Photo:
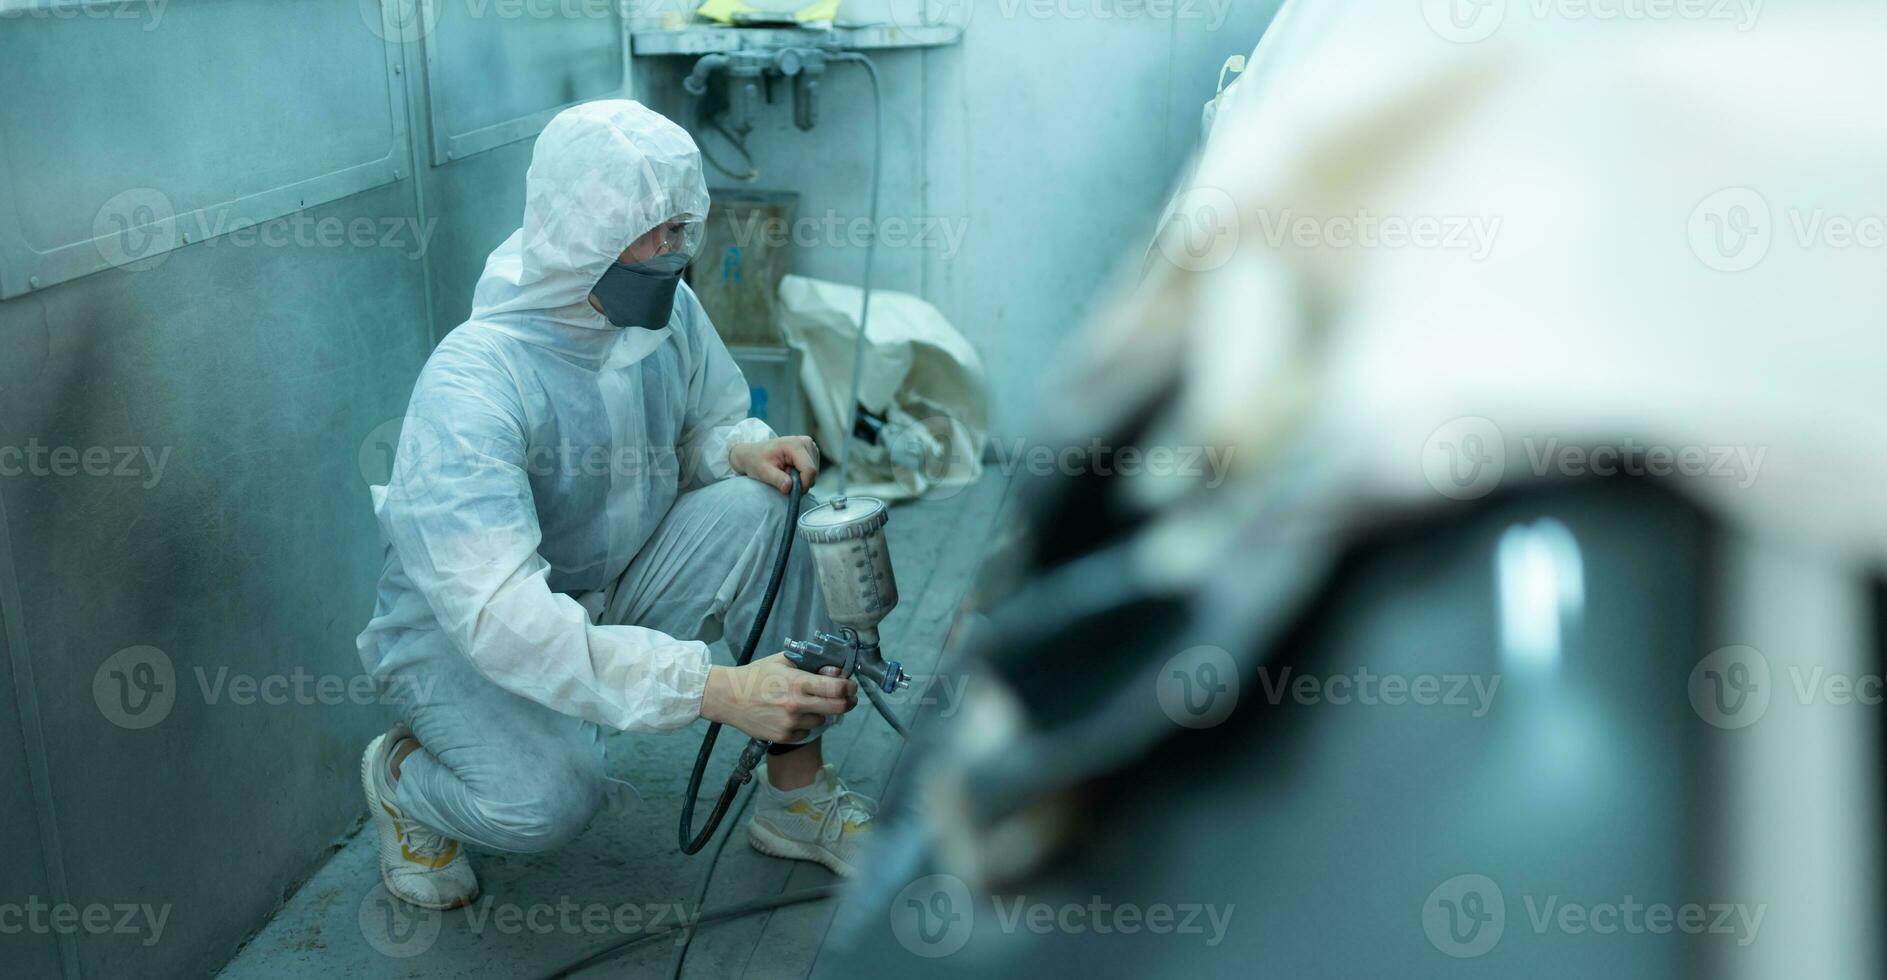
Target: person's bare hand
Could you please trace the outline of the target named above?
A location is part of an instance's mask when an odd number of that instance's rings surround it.
[[[806,436],[785,436],[762,442],[741,444],[731,447],[728,456],[730,464],[737,473],[774,487],[784,494],[790,493],[789,470],[798,470],[803,490],[813,487],[819,469],[820,451],[812,439]]]
[[[744,667],[711,666],[702,701],[701,717],[731,725],[752,737],[770,742],[791,743],[803,740],[829,716],[847,713],[857,706],[857,682],[838,676],[837,668],[827,668],[816,674],[799,669],[783,653],[757,660]]]

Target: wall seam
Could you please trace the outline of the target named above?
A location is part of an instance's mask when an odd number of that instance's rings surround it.
[[[430,148],[432,144],[430,113],[424,111],[430,96],[429,83],[426,79],[423,48],[417,40],[407,36],[415,18],[407,18],[402,22],[400,54],[407,120],[407,148],[415,213],[421,228],[436,229],[436,225],[428,224],[427,199],[424,184],[431,176]],[[427,241],[420,255],[423,299],[428,339],[428,352],[445,336],[437,320],[433,293],[434,283],[431,258],[431,232],[427,232]],[[419,65],[416,71],[411,54],[419,51]]]
[[[919,48],[918,99],[918,125],[920,185],[919,192],[920,220],[933,216],[930,182],[930,75],[932,68],[931,51]],[[920,263],[919,295],[932,304],[937,305],[937,298],[931,295],[932,263],[927,260]]]
[[[25,756],[50,901],[63,906],[71,902],[64,866],[43,731],[25,630],[4,495],[0,495],[0,643],[5,646],[13,680],[22,746]],[[80,980],[81,976],[75,937],[68,932],[57,932],[62,971],[67,980]]]
[[[1161,113],[1162,127],[1162,145],[1170,155],[1174,145],[1173,118],[1180,82],[1177,77],[1183,62],[1180,53],[1179,20],[1176,16],[1169,24],[1169,41],[1167,61],[1165,111]]]

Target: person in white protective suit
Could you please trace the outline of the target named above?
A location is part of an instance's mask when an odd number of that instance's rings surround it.
[[[755,662],[745,667],[711,665],[707,643],[724,633],[738,641],[752,626],[782,533],[791,469],[810,487],[818,470],[818,448],[805,436],[780,437],[749,413],[749,388],[681,274],[697,245],[709,201],[697,147],[682,129],[641,104],[611,99],[563,111],[540,134],[528,172],[523,226],[491,254],[475,290],[472,317],[442,340],[416,381],[388,486],[372,489],[377,519],[389,545],[373,618],[357,642],[365,666],[398,705],[401,721],[366,748],[361,773],[388,891],[418,907],[453,908],[475,900],[479,887],[461,844],[512,853],[554,849],[581,831],[608,796],[603,731],[672,732],[705,717],[775,743],[747,835],[756,849],[852,873],[876,804],[847,790],[820,755],[818,732],[857,704],[854,681],[800,671],[779,654],[785,638],[828,628],[807,550],[795,549]]]

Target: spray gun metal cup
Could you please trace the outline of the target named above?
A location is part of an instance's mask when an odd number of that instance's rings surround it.
[[[857,634],[860,653],[859,671],[887,692],[893,691],[906,682],[900,665],[884,663],[878,653],[878,625],[896,607],[899,597],[884,533],[889,511],[881,499],[858,496],[824,504],[800,515],[799,535],[809,545],[829,617],[834,623]]]
[[[855,630],[863,642],[877,643],[877,626],[897,605],[899,597],[883,530],[889,519],[885,503],[875,497],[848,497],[840,507],[835,500],[804,512],[798,520],[799,535],[809,546],[829,616],[835,624]]]

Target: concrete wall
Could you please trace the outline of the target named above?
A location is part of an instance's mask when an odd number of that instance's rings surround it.
[[[438,20],[385,23],[376,0],[200,0],[79,6],[60,0],[0,0],[0,324],[0,840],[0,901],[48,925],[0,935],[0,972],[10,976],[204,975],[220,965],[358,818],[357,753],[390,715],[361,689],[353,639],[369,612],[381,555],[366,486],[384,475],[409,387],[433,342],[462,319],[485,254],[518,224],[533,127],[554,107],[640,79],[653,103],[679,111],[680,60],[630,66],[615,13],[546,22],[494,4],[435,3]],[[943,222],[956,247],[887,249],[882,284],[928,296],[987,354],[1001,427],[1016,428],[1030,406],[1033,373],[1073,331],[1123,255],[1138,248],[1196,134],[1197,111],[1225,54],[1250,50],[1272,10],[1268,0],[1217,19],[1100,19],[978,6],[962,47],[884,56],[890,123],[885,217]],[[803,191],[802,215],[864,216],[869,105],[862,75],[836,70],[823,127],[804,135],[776,108],[753,140],[769,186]],[[840,240],[803,250],[800,272],[855,282],[863,248]],[[89,906],[109,906],[107,929],[50,927]],[[118,932],[120,906],[138,910],[130,931]]]

